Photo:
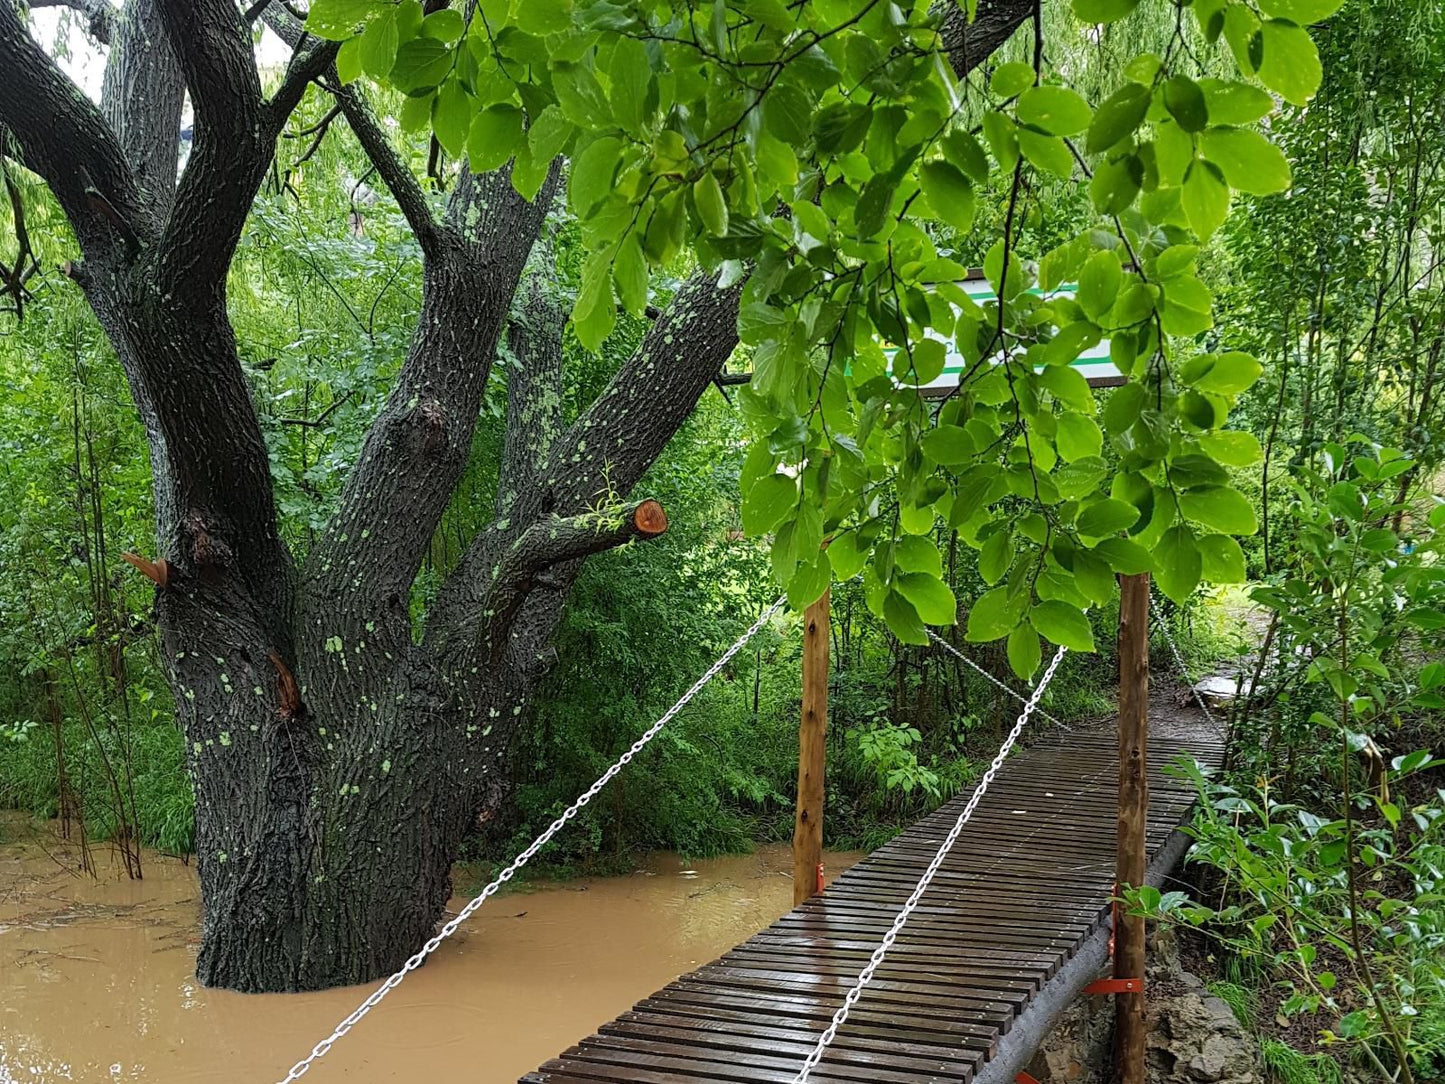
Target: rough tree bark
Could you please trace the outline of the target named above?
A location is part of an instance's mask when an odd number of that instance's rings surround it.
[[[438,214],[357,88],[333,90],[352,131],[417,235],[423,254],[423,307],[399,376],[349,476],[339,510],[307,554],[293,557],[280,537],[265,446],[226,310],[226,274],[280,131],[310,85],[331,70],[335,46],[304,37],[281,5],[252,5],[296,50],[272,95],[263,94],[243,7],[228,0],[67,0],[111,48],[101,103],[88,101],[32,39],[18,0],[0,0],[0,121],[21,163],[46,180],[71,224],[83,257],[72,270],[122,364],[150,442],[164,583],[158,587],[158,618],[166,666],[187,741],[196,797],[198,869],[205,907],[197,974],[203,983],[248,991],[313,989],[372,980],[397,968],[432,931],[450,890],[450,866],[470,825],[503,797],[502,756],[521,723],[570,587],[586,555],[661,532],[667,521],[657,503],[628,496],[733,351],[739,288],[719,289],[702,273],[687,282],[595,403],[567,430],[560,425],[560,312],[538,296],[513,309],[513,297],[558,179],[559,165],[534,204],[517,197],[506,174],[461,176]],[[441,590],[418,643],[407,606],[412,582],[464,468],[499,338],[510,319],[509,348],[524,360],[510,375],[508,429],[496,520],[476,537]],[[984,3],[989,33],[953,32],[953,57],[961,72],[980,62],[1034,8],[1017,0]],[[177,132],[185,92],[195,111],[194,149],[177,177]]]

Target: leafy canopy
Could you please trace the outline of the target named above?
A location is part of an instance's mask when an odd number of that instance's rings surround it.
[[[1229,475],[1260,456],[1253,437],[1224,429],[1234,401],[1262,372],[1247,353],[1202,351],[1197,341],[1213,327],[1210,292],[1195,273],[1201,249],[1224,221],[1235,193],[1276,194],[1291,183],[1286,157],[1257,126],[1282,100],[1303,105],[1321,81],[1318,55],[1303,25],[1330,16],[1338,0],[1201,0],[1173,9],[1178,25],[1164,56],[1139,53],[1092,102],[1043,61],[998,63],[986,81],[956,74],[944,47],[943,20],[974,15],[925,0],[726,0],[686,5],[657,0],[495,0],[425,15],[417,0],[312,0],[307,29],[343,43],[337,64],[344,81],[368,75],[406,94],[399,121],[482,171],[510,165],[514,186],[534,197],[558,155],[568,162],[566,197],[589,254],[571,318],[581,342],[595,350],[612,330],[617,310],[642,311],[651,276],[685,258],[716,271],[722,288],[744,281],[738,327],[754,376],[739,398],[753,437],[741,482],[743,524],[749,535],[771,535],[773,572],[797,607],[819,596],[832,578],[864,574],[869,604],[904,642],[925,642],[924,624],[952,624],[958,612],[933,538],[942,523],[976,549],[989,590],[970,607],[966,634],[975,641],[1005,638],[1015,671],[1032,674],[1041,659],[1039,636],[1082,650],[1093,646],[1083,611],[1112,597],[1114,573],[1153,571],[1166,594],[1182,600],[1202,581],[1235,582],[1244,574],[1238,536],[1255,530],[1255,514]],[[1070,240],[1028,259],[1020,195],[1061,178],[1086,184],[1096,219]],[[1101,404],[1071,362],[1104,339],[1125,382]],[[1157,0],[1072,0],[1080,24],[1112,23]],[[963,360],[957,390],[938,405],[918,391],[941,374],[951,351]],[[979,303],[959,286],[977,250],[994,296]],[[991,239],[972,236],[986,205],[1003,227]],[[1201,55],[1230,77],[1204,76]]]

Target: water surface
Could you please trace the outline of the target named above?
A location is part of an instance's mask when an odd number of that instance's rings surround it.
[[[674,855],[650,855],[636,873],[614,878],[590,878],[494,898],[306,1076],[307,1082],[465,1080],[479,1084],[508,1084],[681,973],[707,962],[780,916],[791,904],[790,858],[786,847],[766,847],[755,853],[685,864]],[[365,997],[369,987],[291,995],[244,995],[202,988],[193,980],[200,895],[193,869],[177,860],[147,853],[143,882],[128,882],[103,846],[95,849],[99,878],[78,875],[76,852],[44,828],[0,845],[0,1084],[64,1081],[252,1082],[270,1084]],[[857,859],[857,855],[830,855],[830,876]]]

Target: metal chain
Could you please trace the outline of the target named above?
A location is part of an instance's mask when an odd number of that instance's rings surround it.
[[[348,1016],[303,1059],[294,1065],[279,1084],[288,1084],[297,1080],[341,1038],[374,1008],[490,897],[508,881],[617,775],[762,628],[785,603],[785,598],[778,598],[727,650],[629,749],[507,867],[434,936]]]
[[[1173,636],[1167,619],[1161,612],[1155,597],[1151,593],[1150,604],[1154,620],[1153,625],[1162,629],[1167,643],[1170,648],[1179,672],[1189,684],[1195,700],[1211,726],[1219,733],[1223,733],[1223,728],[1213,715],[1188,670],[1181,652]]]
[[[992,684],[1022,703],[1027,703],[1028,699],[965,655],[945,639],[932,630],[925,628],[929,637],[960,661],[970,667]],[[1066,731],[1073,732],[1071,728],[1041,708],[1036,708],[1035,713],[1046,719],[1051,723]]]
[[[791,1084],[806,1084],[811,1073],[817,1066],[886,956],[968,822],[1022,731],[1030,715],[1036,711],[1038,702],[1054,675],[1067,649],[1060,646],[1010,732],[938,851],[861,973]]]

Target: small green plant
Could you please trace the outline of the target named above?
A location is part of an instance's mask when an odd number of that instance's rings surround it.
[[[1255,1012],[1256,998],[1254,992],[1248,988],[1229,981],[1217,981],[1208,985],[1209,992],[1226,1003],[1239,1021],[1246,1028],[1253,1029],[1255,1022]]]
[[[857,748],[863,762],[871,768],[885,789],[897,790],[910,797],[916,791],[936,801],[941,797],[939,774],[920,763],[915,748],[922,740],[922,735],[917,727],[878,723],[858,733]]]
[[[1272,1039],[1267,1039],[1260,1046],[1269,1084],[1342,1084],[1343,1077],[1339,1064],[1327,1055],[1322,1054],[1306,1055],[1285,1043]]]

